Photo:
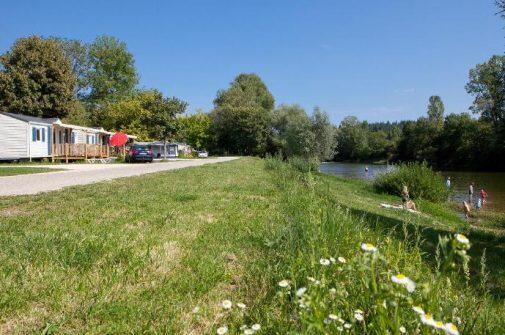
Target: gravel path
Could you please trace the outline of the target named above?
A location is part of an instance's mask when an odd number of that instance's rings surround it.
[[[136,164],[86,164],[52,165],[53,166],[44,165],[40,167],[60,169],[64,168],[66,171],[61,171],[0,177],[0,196],[24,195],[57,190],[70,186],[89,184],[123,177],[127,177],[163,171],[223,162],[237,159],[237,157],[220,157],[216,158],[184,160],[171,161],[167,162]],[[30,165],[30,167],[38,167],[37,165]]]

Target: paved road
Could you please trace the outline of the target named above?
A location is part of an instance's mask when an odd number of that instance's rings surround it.
[[[238,157],[220,157],[216,158],[183,160],[145,164],[72,164],[66,165],[40,166],[45,168],[66,169],[65,171],[59,171],[35,174],[30,174],[0,177],[0,196],[24,195],[57,190],[70,186],[89,184],[123,177],[127,177],[163,171],[228,161],[236,159]],[[38,167],[35,165],[30,165],[30,167]]]

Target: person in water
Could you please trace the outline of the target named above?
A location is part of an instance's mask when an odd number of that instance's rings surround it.
[[[470,203],[466,202],[468,201],[463,201],[463,207],[465,214],[466,219],[468,219],[470,216],[471,212],[471,208]]]
[[[369,170],[368,166],[365,166],[365,172],[367,173]]]
[[[449,190],[451,186],[451,179],[449,175],[446,180],[446,186]]]
[[[483,189],[480,190],[480,194],[482,201],[482,205],[484,205],[486,203],[488,195],[486,191]]]
[[[470,200],[471,199],[472,199],[474,192],[474,182],[472,182],[469,186],[468,192]]]

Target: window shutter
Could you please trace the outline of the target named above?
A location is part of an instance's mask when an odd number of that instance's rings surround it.
[[[42,142],[45,142],[45,128],[42,128]]]

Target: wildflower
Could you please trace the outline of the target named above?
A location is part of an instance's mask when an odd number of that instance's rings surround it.
[[[459,333],[458,329],[455,324],[450,323],[446,323],[444,327],[444,331],[448,334],[453,335],[459,335]]]
[[[420,315],[424,315],[425,313],[423,309],[421,307],[417,306],[413,306],[412,308],[416,313]]]
[[[316,281],[315,278],[311,277],[307,277],[308,280],[312,282],[315,282]]]
[[[330,257],[330,262],[334,264],[335,262],[336,264],[336,259],[334,257]]]
[[[254,333],[255,332],[251,329],[245,329],[244,331],[244,335],[253,335]]]
[[[334,288],[330,288],[329,290],[330,294],[335,295],[337,292],[338,291]]]
[[[327,325],[330,324],[331,320],[329,318],[325,318],[323,321],[323,323]]]
[[[261,329],[261,325],[259,324],[253,324],[251,327],[252,330],[255,331],[259,331]]]
[[[364,314],[364,313],[361,309],[357,309],[356,311],[355,309],[355,313]]]
[[[435,320],[433,318],[432,314],[428,313],[426,314],[422,314],[421,317],[421,322],[426,325],[434,327],[435,325]]]
[[[243,330],[247,329],[247,325],[243,325],[238,329]]]
[[[361,249],[366,252],[374,253],[378,251],[377,246],[376,248],[373,244],[367,243],[362,243],[361,245]]]
[[[455,237],[458,242],[465,245],[469,245],[470,241],[469,240],[465,235],[461,234],[456,234]]]
[[[199,306],[196,306],[195,308],[194,306],[193,313],[196,314],[200,311],[200,307]]]
[[[325,266],[329,266],[330,264],[330,260],[323,258],[321,258],[319,262],[320,262],[321,265]]]
[[[226,326],[221,326],[223,327],[219,327],[217,330],[217,334],[219,335],[223,335],[227,333],[228,331],[228,327]]]
[[[404,326],[400,326],[399,329],[400,333],[405,334],[406,332],[406,328]]]
[[[343,328],[339,326],[338,328],[337,326],[337,330],[340,332],[344,331],[343,330]]]
[[[363,314],[359,313],[357,313],[355,312],[354,316],[357,321],[363,321],[364,319]]]
[[[246,307],[247,306],[243,303],[240,302],[235,305],[241,309],[245,309]]]
[[[282,280],[277,284],[282,288],[288,288],[289,286],[289,281],[287,280]]]
[[[302,287],[298,289],[296,293],[296,294],[298,297],[302,297],[306,291],[307,289],[306,287]]]
[[[343,327],[346,329],[349,329],[353,326],[349,323],[344,323]]]
[[[222,303],[222,307],[225,309],[231,309],[232,307],[232,302],[229,300],[223,300]]]
[[[445,329],[445,326],[443,322],[441,321],[435,321],[434,327],[437,329]]]
[[[339,319],[339,317],[337,315],[333,314],[329,314],[328,317],[329,319],[335,321]]]
[[[409,293],[410,291],[410,293],[414,291],[416,286],[415,282],[413,281],[408,277],[402,274],[397,274],[399,275],[393,276],[392,275],[391,280],[395,283],[402,285],[406,288]]]
[[[339,257],[337,258],[340,263],[344,264],[348,261],[343,257]]]

